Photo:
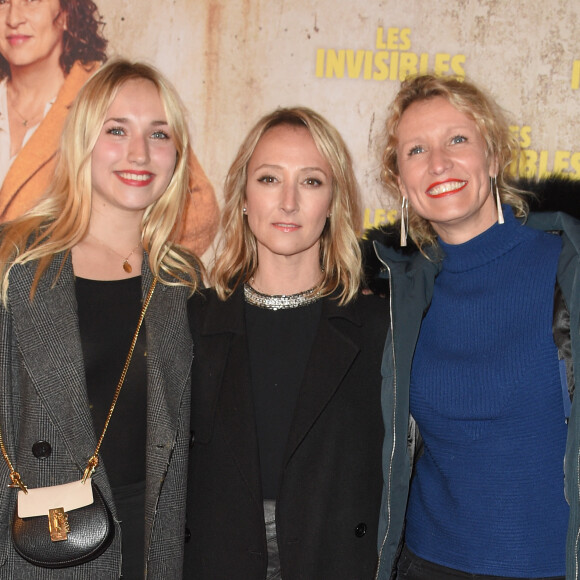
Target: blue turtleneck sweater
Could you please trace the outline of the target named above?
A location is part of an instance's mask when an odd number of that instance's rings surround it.
[[[412,367],[410,404],[425,444],[412,484],[407,515],[406,541],[410,550],[422,558],[455,569],[478,574],[528,578],[565,575],[565,543],[568,509],[564,496],[563,469],[566,429],[556,347],[552,335],[553,301],[558,257],[561,246],[560,237],[521,225],[506,206],[504,225],[497,224],[465,244],[449,245],[440,241],[445,257],[435,284],[432,302],[422,324]]]

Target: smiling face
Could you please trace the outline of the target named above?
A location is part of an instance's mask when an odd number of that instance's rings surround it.
[[[0,52],[12,68],[17,67],[26,67],[37,65],[59,67],[59,59],[62,53],[62,41],[66,23],[66,14],[61,10],[59,0],[13,0],[9,2],[5,0],[0,0]]]
[[[485,143],[474,120],[458,110],[443,97],[435,97],[431,99],[413,102],[403,113],[397,131],[397,157],[400,190],[417,214],[430,222],[437,234],[447,243],[462,243],[478,235],[493,225],[497,220],[497,211],[490,186],[490,177],[497,174],[496,161],[487,159]]]
[[[332,173],[330,165],[318,150],[312,137],[306,128],[285,124],[270,128],[259,141],[248,164],[246,191],[246,204],[248,224],[257,241],[259,263],[269,260],[288,260],[319,269],[319,252],[320,238],[329,215],[332,195]]]
[[[92,206],[100,211],[126,211],[143,213],[145,209],[162,196],[170,182],[176,165],[177,153],[163,104],[157,88],[150,80],[140,79],[127,81],[119,90],[106,114],[104,122],[91,156]]]

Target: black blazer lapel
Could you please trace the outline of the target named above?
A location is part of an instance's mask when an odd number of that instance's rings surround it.
[[[334,395],[360,350],[359,346],[344,332],[340,330],[333,323],[333,319],[344,319],[349,324],[360,326],[360,321],[351,306],[339,307],[335,299],[325,298],[319,326],[302,383],[286,450],[285,465],[289,462],[293,454]]]
[[[254,500],[261,506],[262,499],[258,444],[256,429],[249,368],[247,342],[245,336],[236,336],[232,342],[224,377],[222,394],[224,430],[233,458]]]
[[[190,326],[194,344],[194,356],[192,370],[192,396],[191,425],[196,442],[207,443],[212,436],[216,411],[223,384],[223,380],[233,339],[243,333],[244,328],[242,304],[238,309],[234,296],[225,302],[220,301],[212,290],[205,290],[193,296],[188,305]]]
[[[243,292],[240,288],[225,302],[220,301],[213,291],[205,291],[202,296],[193,298],[192,307],[195,311],[190,317],[196,352],[194,361],[192,415],[192,427],[195,432],[196,441],[207,443],[214,434],[216,423],[219,422],[219,431],[223,432],[234,461],[255,500],[261,502],[261,487],[257,439],[251,388],[247,341],[245,335],[245,325]]]

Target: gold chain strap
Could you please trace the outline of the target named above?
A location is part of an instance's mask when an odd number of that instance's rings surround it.
[[[19,488],[27,494],[27,488],[22,481],[20,474],[16,472],[7,454],[4,443],[3,438],[0,431],[0,448],[2,452],[4,458],[9,468],[10,473],[9,474],[12,483],[7,487]]]
[[[112,403],[107,416],[103,430],[99,439],[94,453],[89,460],[82,479],[83,483],[91,476],[98,465],[99,461],[98,454],[123,385],[133,354],[141,327],[148,307],[157,283],[157,277],[155,277],[152,283],[142,307],[136,330],[134,334],[126,360],[116,389],[114,394]],[[8,456],[0,429],[0,449],[10,471],[9,475],[12,483],[8,487],[20,488],[23,492],[28,493],[27,487],[23,482],[20,475],[13,466]]]

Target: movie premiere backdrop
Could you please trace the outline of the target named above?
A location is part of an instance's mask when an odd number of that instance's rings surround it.
[[[580,180],[580,1],[574,0],[326,0],[96,0],[104,25],[108,56],[121,55],[154,63],[175,83],[188,109],[196,154],[222,203],[222,186],[227,169],[247,131],[260,116],[279,106],[305,105],[316,109],[339,128],[352,152],[364,200],[364,228],[395,220],[397,212],[383,196],[379,180],[379,146],[387,107],[405,76],[419,72],[465,76],[485,87],[508,112],[522,148],[522,158],[512,168],[514,175],[538,178],[557,171]],[[203,257],[210,259],[215,243]]]

